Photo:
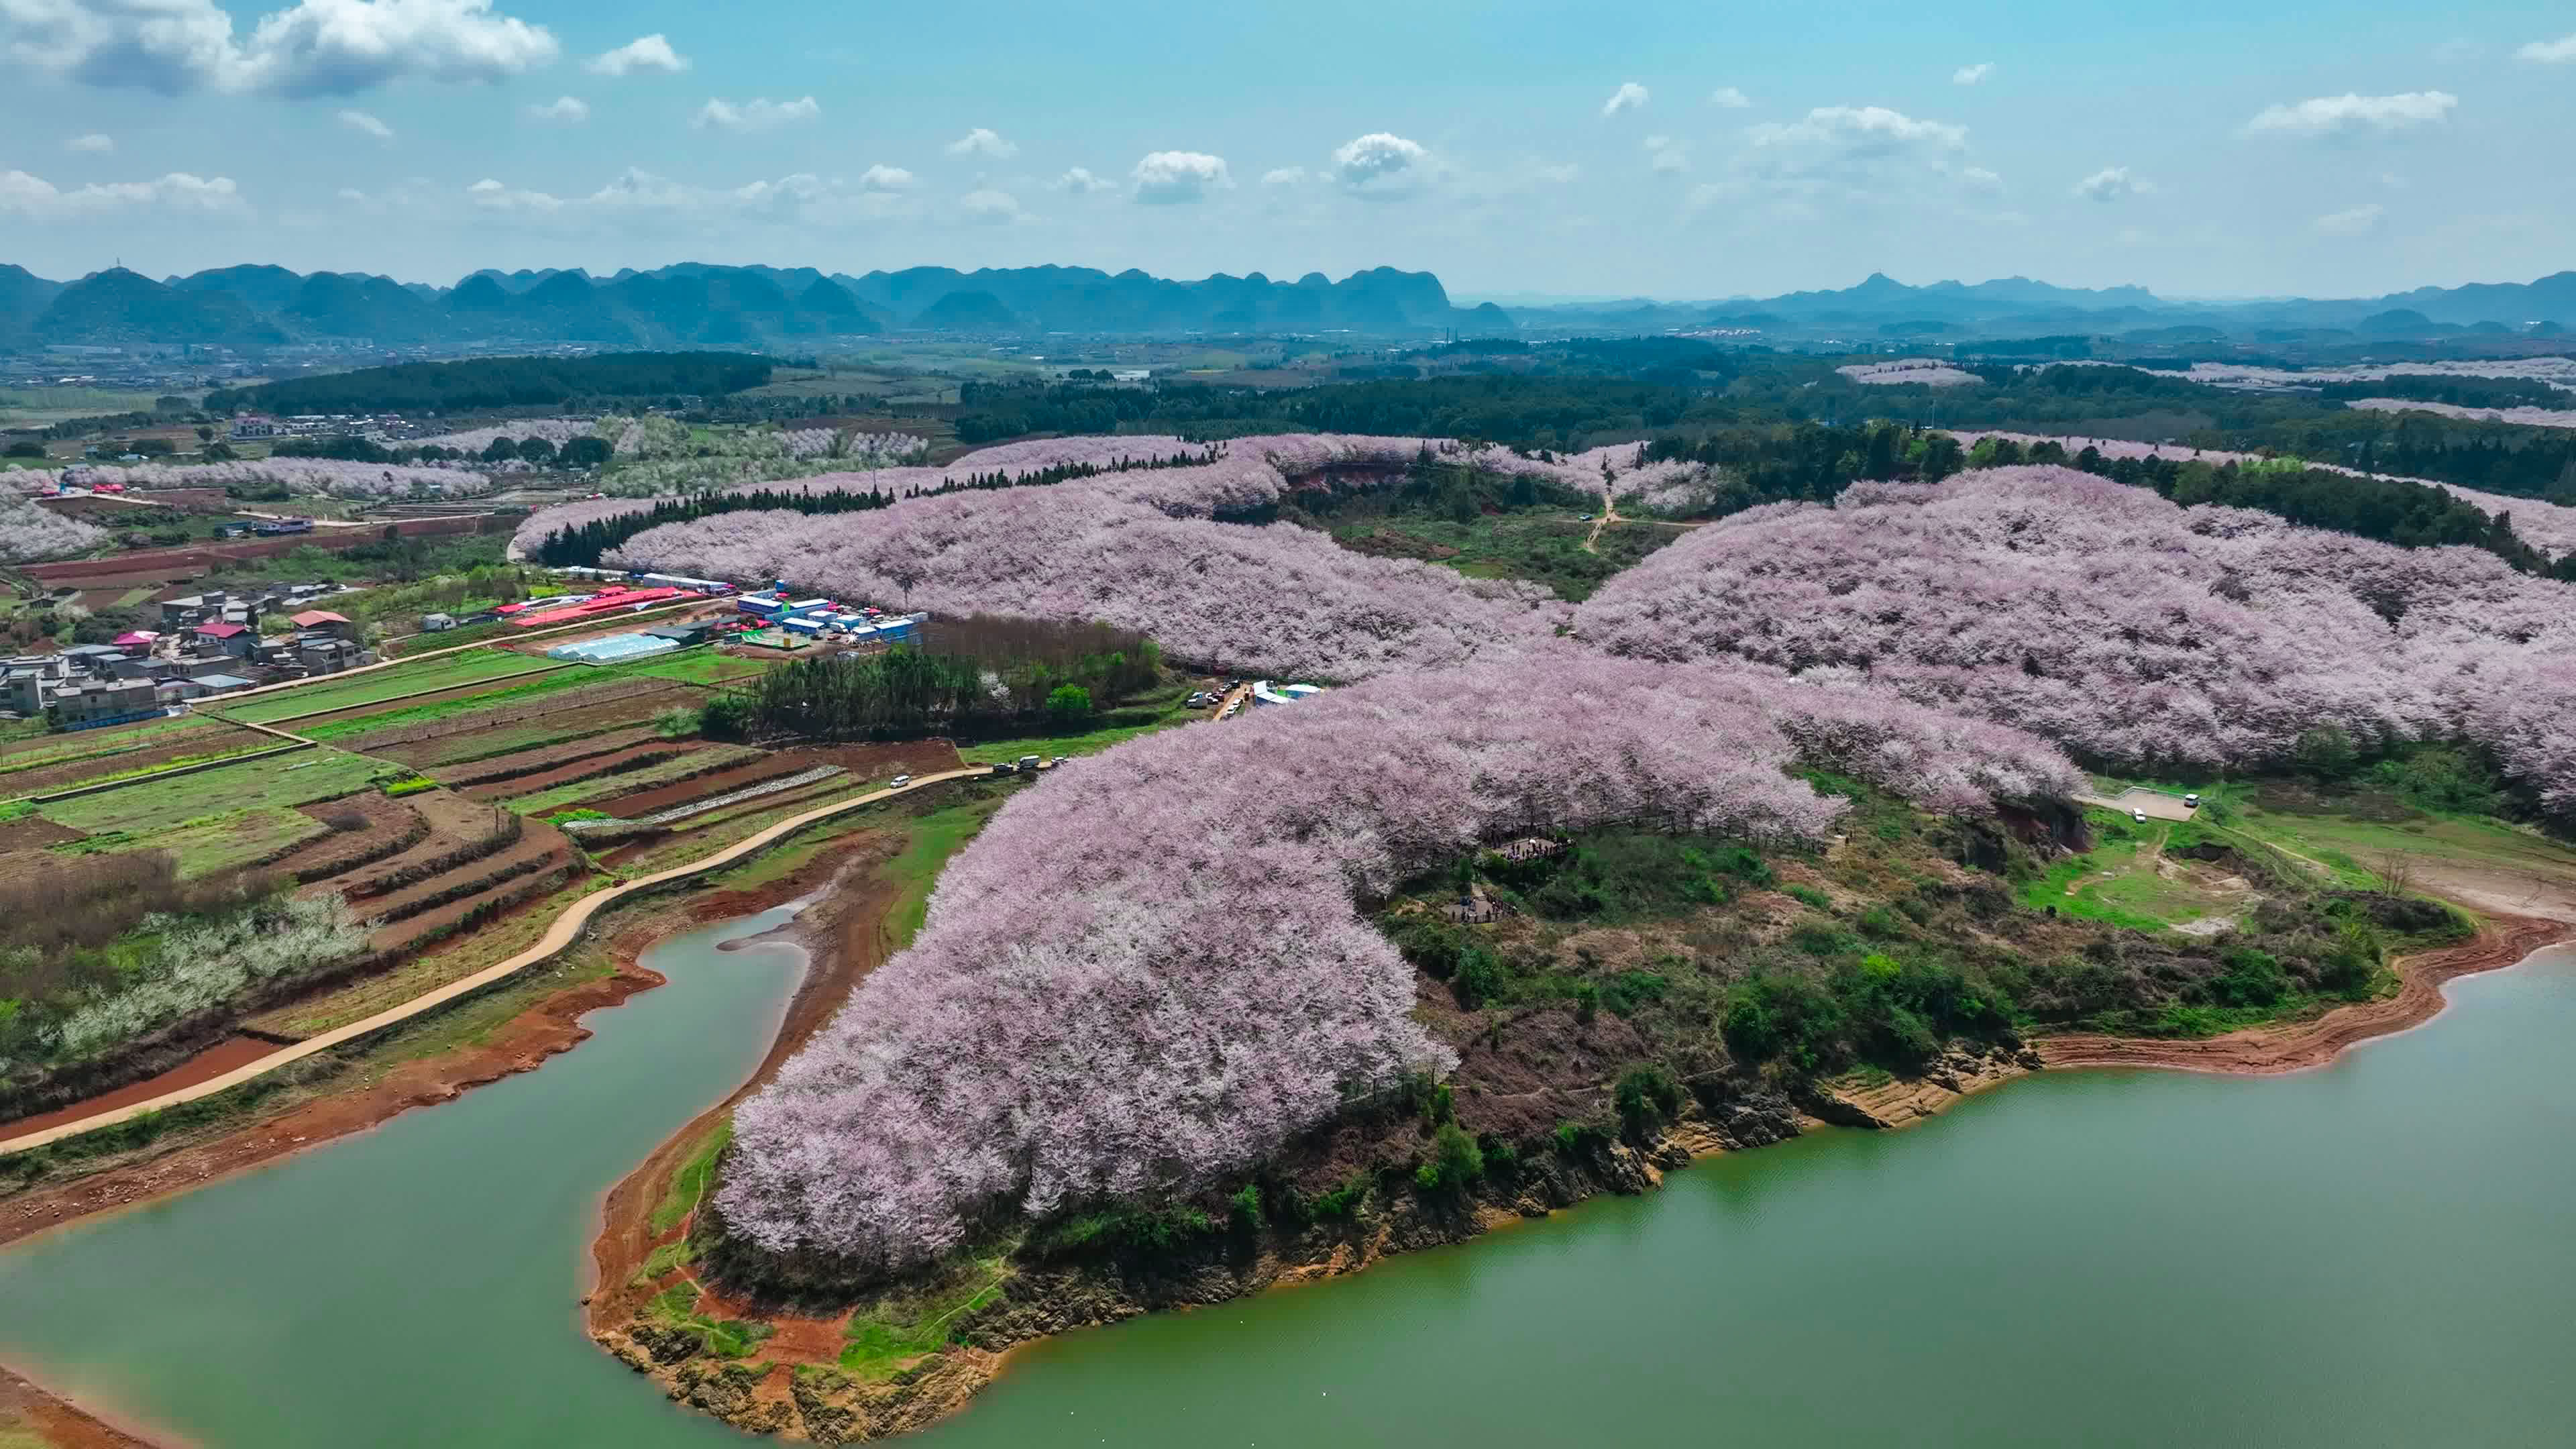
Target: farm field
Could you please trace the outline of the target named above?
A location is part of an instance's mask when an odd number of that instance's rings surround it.
[[[539,691],[514,690],[474,711],[437,713],[426,718],[374,716],[346,731],[331,734],[351,748],[392,758],[425,769],[459,765],[647,724],[661,711],[692,705],[701,697],[689,687],[652,678],[627,678],[563,689]]]
[[[677,692],[676,702],[693,704],[702,696],[692,686],[634,673],[635,666],[562,665],[517,675],[505,673],[484,681],[480,687],[452,687],[452,691],[417,698],[385,700],[381,709],[350,711],[296,726],[298,732],[321,741],[372,738],[388,732],[424,726],[459,727],[517,710],[524,711],[524,717],[548,717],[577,699],[593,698],[581,692],[622,683],[660,685]]]
[[[425,691],[482,683],[524,674],[536,674],[566,666],[501,650],[477,650],[369,672],[340,683],[320,683],[250,698],[237,704],[216,706],[222,715],[260,723],[267,723],[389,700]]]
[[[383,762],[323,748],[204,771],[164,781],[150,781],[40,807],[43,817],[84,832],[96,842],[100,837],[123,837],[137,848],[168,843],[158,838],[181,827],[247,812],[287,811],[299,805],[357,793],[391,771]]]
[[[53,761],[0,769],[0,798],[32,796],[279,747],[283,743],[267,733],[204,719],[201,729],[161,733],[136,746]]]

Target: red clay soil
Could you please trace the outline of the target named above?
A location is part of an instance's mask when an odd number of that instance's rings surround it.
[[[247,1036],[230,1036],[168,1071],[120,1089],[84,1099],[59,1110],[7,1122],[7,1135],[14,1137],[154,1097],[206,1081],[278,1050],[277,1043]]]
[[[349,831],[335,830],[278,860],[271,869],[281,874],[325,879],[348,869],[397,840],[428,827],[419,812],[403,802],[376,792],[366,792],[343,799],[300,806],[298,812],[326,824],[355,812],[367,821],[364,829]]]
[[[0,1365],[0,1429],[19,1427],[34,1434],[37,1443],[51,1449],[153,1449],[150,1442],[110,1425]]]
[[[2169,1041],[2082,1035],[2041,1038],[2033,1043],[2047,1067],[2154,1067],[2237,1074],[2273,1074],[2320,1066],[2360,1041],[2405,1030],[2430,1020],[2446,1006],[2441,985],[2458,977],[2512,966],[2545,947],[2576,937],[2568,923],[2492,913],[2474,937],[2461,944],[2408,957],[2397,963],[2402,988],[2391,998],[2339,1007],[2308,1021],[2270,1025],[2203,1039]]]
[[[666,741],[650,745],[639,745],[587,758],[550,770],[465,788],[458,792],[468,799],[482,801],[511,799],[540,793],[559,785],[574,783],[628,770],[641,769],[665,759],[701,748],[695,743]]]
[[[0,857],[13,852],[39,850],[49,846],[84,838],[84,833],[35,816],[27,816],[14,821],[0,823]]]
[[[650,726],[612,730],[580,739],[561,741],[479,759],[469,763],[436,768],[435,775],[452,788],[516,778],[657,740],[659,736]]]
[[[441,791],[417,793],[404,799],[432,827],[426,838],[398,853],[315,882],[308,890],[334,890],[362,897],[382,882],[448,855],[475,842],[489,838],[498,823],[494,811]]]

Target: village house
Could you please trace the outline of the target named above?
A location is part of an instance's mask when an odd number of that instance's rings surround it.
[[[188,631],[193,646],[200,651],[218,652],[236,659],[248,659],[259,639],[248,624],[236,622],[198,624]]]

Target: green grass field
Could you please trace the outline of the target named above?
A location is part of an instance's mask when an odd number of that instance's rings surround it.
[[[2171,851],[2223,836],[2194,822],[2152,821],[2142,826],[2115,812],[2093,808],[2085,813],[2096,842],[2092,850],[2054,862],[2045,873],[2020,886],[2021,903],[2032,909],[2054,908],[2058,913],[2151,933],[2230,913],[2241,900],[2205,886]]]
[[[765,672],[768,666],[764,662],[727,656],[704,647],[690,649],[633,666],[634,672],[688,683],[713,685],[756,676]]]
[[[204,771],[165,781],[150,781],[41,807],[42,816],[94,836],[123,832],[136,848],[161,843],[152,838],[191,823],[247,810],[278,809],[355,793],[391,769],[384,762],[323,748]]]
[[[380,669],[339,682],[317,683],[206,710],[221,717],[267,723],[325,711],[384,701],[419,692],[564,669],[560,663],[498,649],[479,650]]]
[[[61,855],[111,854],[148,849],[165,849],[172,852],[182,876],[192,878],[261,860],[328,833],[328,827],[295,809],[268,805],[214,815],[172,828],[157,828],[141,834],[120,830],[52,848]]]

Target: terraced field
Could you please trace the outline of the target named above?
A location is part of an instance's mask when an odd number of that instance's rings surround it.
[[[343,682],[315,683],[253,696],[232,704],[217,703],[210,712],[258,723],[274,723],[430,691],[562,668],[560,664],[499,649],[484,649],[358,674]]]

